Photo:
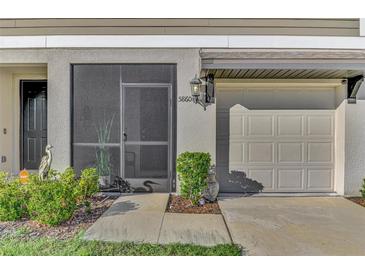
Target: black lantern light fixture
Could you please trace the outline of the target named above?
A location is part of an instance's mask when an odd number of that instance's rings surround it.
[[[190,81],[191,89],[191,94],[193,99],[193,103],[201,105],[204,109],[205,111],[207,106],[214,103],[215,102],[214,85],[214,75],[209,73],[206,77],[200,78],[199,79],[197,75]]]

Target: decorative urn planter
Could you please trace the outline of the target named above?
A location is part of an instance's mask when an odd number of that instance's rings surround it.
[[[207,181],[207,187],[203,193],[203,196],[207,201],[212,202],[216,201],[219,191],[219,184],[216,180],[215,173],[215,167],[216,166],[212,165],[209,171]]]

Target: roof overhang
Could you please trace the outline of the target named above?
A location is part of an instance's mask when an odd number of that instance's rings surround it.
[[[201,75],[213,74],[215,79],[346,79],[354,77],[363,74],[362,70],[329,69],[286,69],[288,68],[280,69],[268,69],[259,68],[255,69],[202,69]]]
[[[215,79],[314,79],[347,79],[363,75],[365,70],[365,54],[362,59],[362,53],[353,53],[359,57],[358,59],[348,59],[349,53],[343,53],[341,59],[339,53],[325,52],[321,55],[317,52],[313,52],[299,53],[302,58],[290,58],[292,51],[288,51],[283,58],[283,51],[277,52],[270,52],[266,51],[266,55],[259,51],[242,52],[238,51],[224,52],[219,51],[215,53],[211,52],[207,54],[201,51],[201,76],[213,74]],[[317,55],[323,59],[315,59],[312,55]],[[330,53],[334,58],[329,58]]]
[[[201,61],[201,75],[213,74],[216,79],[347,79],[364,74],[365,68],[365,51],[359,50],[299,50],[283,49],[279,50],[271,49],[249,49],[245,50],[239,49],[202,49],[200,53]]]
[[[307,87],[333,86],[334,87],[347,84],[349,102],[356,102],[356,94],[362,82],[365,69],[365,51],[361,50],[324,50],[282,49],[278,50],[272,49],[202,49],[200,53],[201,61],[201,70],[200,72],[202,76],[210,74],[214,76],[217,87],[226,87],[237,88],[245,86],[279,86],[292,87],[296,86]]]
[[[201,65],[202,69],[279,69],[316,70],[365,70],[365,49],[358,50],[332,49],[245,49],[203,49],[200,51]]]

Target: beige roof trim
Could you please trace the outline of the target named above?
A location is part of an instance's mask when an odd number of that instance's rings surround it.
[[[68,19],[64,18],[56,19],[57,18],[24,19],[21,18],[17,19],[0,19],[0,35],[18,36],[35,35],[292,35],[296,36],[301,35],[332,36],[359,36],[359,19],[350,18],[346,19],[334,18],[326,19],[322,18],[318,19],[294,18],[290,19],[276,18],[238,18],[234,19],[222,18],[189,18],[175,19],[141,18],[137,19],[129,18],[72,18]]]
[[[352,49],[348,50],[338,49],[334,50],[324,49],[201,49],[200,54],[201,58],[206,60],[213,59],[218,60],[229,59],[231,60],[244,59],[310,59],[365,59],[365,49]]]

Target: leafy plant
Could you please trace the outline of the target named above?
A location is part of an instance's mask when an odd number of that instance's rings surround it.
[[[76,196],[78,184],[76,184],[74,180],[76,180],[72,169],[66,169],[65,172],[48,178],[47,180],[41,181],[35,176],[30,176],[29,184],[28,185],[29,193],[28,212],[32,220],[35,220],[41,223],[55,226],[71,218],[77,206],[77,196]]]
[[[98,174],[96,168],[89,168],[82,171],[80,179],[77,178],[74,169],[70,167],[61,173],[55,170],[50,170],[48,178],[42,182],[36,174],[30,174],[29,179],[29,183],[23,185],[18,178],[11,178],[6,172],[0,172],[0,221],[13,221],[29,215],[31,219],[44,224],[52,225],[57,225],[71,218],[77,206],[77,201],[83,202],[86,207],[86,211],[91,211],[91,204],[87,199],[99,191],[98,180]]]
[[[177,161],[177,170],[180,182],[181,188],[180,192],[183,197],[191,200],[192,204],[197,204],[201,197],[202,193],[207,186],[207,178],[210,165],[211,161],[211,157],[209,153],[197,152],[184,152],[178,156]]]
[[[28,201],[27,189],[22,185],[18,179],[13,178],[9,178],[6,173],[1,173],[0,176],[0,221],[13,221],[18,220],[27,215],[27,199]]]
[[[361,189],[360,190],[361,195],[364,199],[365,197],[365,177],[363,180],[363,184]]]
[[[67,167],[64,172],[59,175],[60,181],[63,183],[69,184],[70,185],[77,186],[78,182],[77,177],[76,179],[76,174],[73,168],[71,167]]]
[[[110,155],[109,148],[105,145],[110,142],[111,131],[115,115],[112,115],[111,119],[108,120],[104,118],[102,122],[98,124],[97,128],[96,126],[97,135],[99,146],[96,150],[97,171],[100,176],[108,176],[111,174]]]
[[[2,171],[0,171],[0,186],[6,183],[9,176],[10,175],[6,172]]]
[[[81,197],[81,199],[85,201],[86,199],[91,197],[94,195],[99,191],[98,176],[97,170],[94,168],[87,168],[82,171],[79,183],[79,194]]]

